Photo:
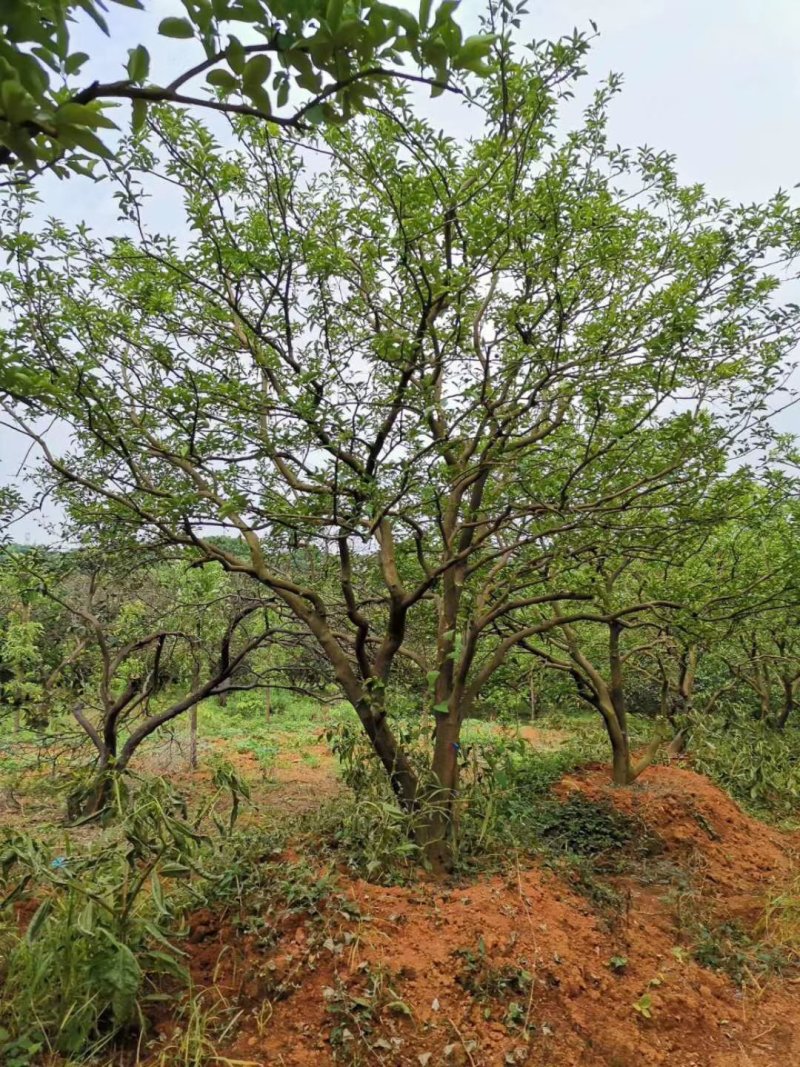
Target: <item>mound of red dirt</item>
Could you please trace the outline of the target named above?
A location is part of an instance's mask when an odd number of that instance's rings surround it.
[[[245,1006],[236,1039],[219,1052],[239,1063],[304,1067],[334,1063],[482,1067],[521,1064],[541,1067],[786,1067],[800,1063],[800,987],[787,977],[743,987],[694,960],[685,927],[685,903],[712,908],[715,919],[755,922],[767,898],[792,877],[794,840],[745,816],[729,798],[703,778],[687,770],[655,766],[633,789],[612,789],[605,771],[592,769],[561,781],[560,794],[577,791],[631,813],[664,843],[651,868],[613,878],[623,907],[604,913],[551,870],[538,865],[457,888],[428,883],[388,889],[342,878],[321,920],[287,917],[277,943],[263,947],[217,926],[212,915],[196,916],[190,946],[197,985],[217,983],[226,997],[234,992]]]
[[[717,901],[729,917],[734,906],[741,909],[749,899],[756,911],[761,911],[771,886],[784,884],[796,868],[795,858],[800,842],[800,836],[783,833],[745,814],[730,796],[700,774],[674,766],[654,766],[631,787],[622,790],[611,785],[606,767],[589,767],[579,774],[564,777],[556,790],[563,797],[576,790],[588,798],[608,801],[617,809],[641,819],[664,843],[667,856],[692,870],[695,884],[710,905]]]

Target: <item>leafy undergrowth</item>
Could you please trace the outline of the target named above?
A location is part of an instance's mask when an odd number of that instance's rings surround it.
[[[716,782],[748,810],[767,821],[777,821],[789,828],[800,828],[800,727],[791,719],[784,730],[778,730],[771,722],[755,720],[750,710],[732,707],[724,716],[695,715],[691,721],[691,756],[693,766]]]

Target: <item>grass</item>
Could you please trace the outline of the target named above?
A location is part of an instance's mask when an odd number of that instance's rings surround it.
[[[780,950],[794,965],[800,965],[800,877],[796,877],[780,894],[768,900],[758,931],[763,938]]]

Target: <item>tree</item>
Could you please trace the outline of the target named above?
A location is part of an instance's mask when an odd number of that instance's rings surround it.
[[[113,42],[121,35],[110,30],[102,0],[12,0],[0,10],[0,165],[14,182],[48,168],[63,178],[71,171],[91,175],[97,158],[114,159],[112,150],[100,134],[118,128],[109,113],[119,100],[132,102],[134,130],[143,128],[149,105],[163,103],[259,117],[284,130],[303,131],[320,122],[342,122],[379,97],[382,84],[400,79],[425,83],[437,94],[450,86],[454,71],[482,72],[492,44],[491,36],[464,37],[453,16],[456,4],[448,0],[435,8],[430,0],[422,0],[418,17],[404,8],[373,0],[188,0],[157,25],[160,36],[192,43],[196,58],[154,75],[149,51],[142,43],[128,49],[124,78],[104,83],[88,74],[92,57],[72,46],[71,29],[81,16],[90,18]],[[119,6],[144,11],[142,0],[112,0]],[[402,69],[404,56],[414,69]]]
[[[599,89],[578,132],[556,137],[558,104],[580,75],[587,42],[578,37],[537,48],[531,61],[507,58],[477,95],[485,116],[484,132],[467,145],[440,134],[415,116],[399,89],[388,108],[346,128],[321,130],[316,147],[330,153],[324,174],[261,125],[243,119],[237,149],[226,152],[198,122],[163,112],[129,172],[120,200],[132,229],[109,244],[54,222],[35,237],[8,226],[2,242],[14,265],[2,277],[16,320],[5,330],[4,345],[30,370],[48,377],[51,393],[40,405],[73,429],[72,449],[58,453],[24,412],[6,404],[11,421],[38,444],[49,475],[86,537],[174,546],[257,582],[311,635],[357,715],[403,806],[419,815],[420,839],[433,863],[446,863],[450,813],[457,790],[460,726],[495,673],[524,642],[582,621],[601,622],[590,591],[550,581],[584,565],[583,551],[621,515],[632,529],[653,498],[665,508],[692,479],[766,430],[762,411],[800,332],[800,308],[779,303],[780,276],[800,242],[799,216],[782,193],[763,207],[735,206],[678,183],[670,158],[647,150],[631,154],[606,145],[606,116],[617,82]],[[434,719],[430,765],[421,772],[398,743],[391,726],[391,687],[397,658],[415,666]],[[136,165],[182,187],[192,239],[151,233],[133,171]],[[233,552],[208,537],[212,531],[236,533],[243,548]]]
[[[42,687],[39,681],[43,656],[41,647],[43,630],[43,624],[34,617],[35,592],[18,582],[7,568],[3,568],[0,578],[0,617],[2,621],[0,632],[0,702],[13,708],[15,733],[19,732],[23,710],[29,712],[39,704],[42,694]]]
[[[257,647],[276,635],[263,618],[266,601],[261,597],[240,597],[231,589],[221,589],[213,582],[194,583],[194,596],[174,604],[171,594],[181,583],[181,567],[136,568],[130,573],[110,566],[95,556],[55,560],[54,567],[41,560],[24,558],[15,562],[29,586],[34,585],[39,596],[59,607],[78,635],[77,654],[90,664],[85,679],[77,690],[67,686],[63,703],[95,749],[95,769],[88,788],[70,799],[72,813],[97,814],[106,804],[112,779],[126,770],[142,743],[160,728],[219,692]],[[59,667],[76,658],[76,649],[65,653]],[[52,675],[44,687],[52,693]],[[35,672],[36,661],[27,667]]]

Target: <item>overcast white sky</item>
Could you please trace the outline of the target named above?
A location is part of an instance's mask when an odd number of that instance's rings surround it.
[[[703,182],[713,193],[737,200],[758,200],[800,182],[800,3],[796,0],[529,0],[529,12],[520,35],[522,40],[558,36],[576,27],[588,30],[592,18],[601,32],[588,59],[589,75],[583,82],[587,89],[611,70],[624,74],[625,89],[613,106],[610,138],[626,146],[648,145],[676,153],[682,180]],[[116,8],[111,43],[92,28],[76,30],[76,44],[97,58],[87,70],[90,79],[122,77],[127,48],[141,41],[152,44],[143,28],[167,14],[180,13],[180,5],[172,0],[145,0],[149,15]],[[47,214],[72,218],[83,217],[107,231],[116,216],[109,190],[76,177],[66,183],[48,179],[40,184]],[[154,43],[153,79],[160,80],[159,72],[189,67],[196,56],[191,42],[161,40]],[[22,441],[0,432],[0,481],[16,481],[25,446]],[[465,27],[474,31],[483,0],[462,0],[460,19]],[[780,417],[782,428],[800,430],[800,415],[791,412]],[[28,521],[17,536],[38,540],[35,524]]]

